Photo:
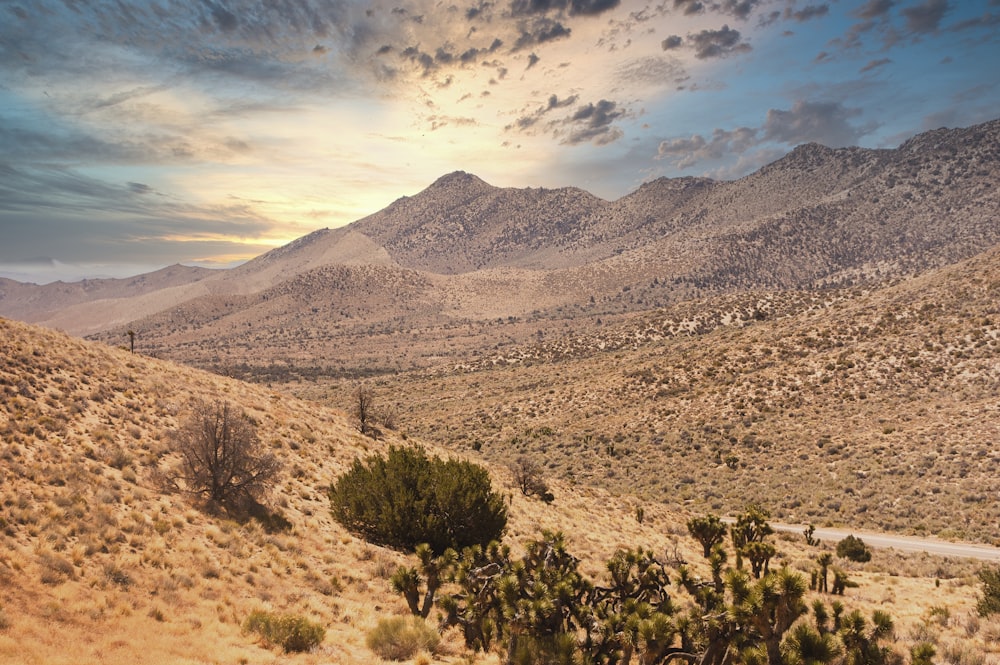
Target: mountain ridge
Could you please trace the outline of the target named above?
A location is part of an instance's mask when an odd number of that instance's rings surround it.
[[[108,297],[30,312],[0,296],[0,315],[32,316],[36,322],[116,343],[128,328],[140,332],[147,349],[170,355],[174,343],[197,334],[222,346],[178,357],[205,367],[238,360],[236,349],[257,348],[262,363],[286,354],[288,328],[308,331],[295,357],[315,356],[346,371],[372,372],[372,362],[382,370],[417,365],[441,359],[440,349],[418,351],[400,342],[403,331],[413,330],[448,349],[448,359],[514,344],[570,326],[583,329],[695,297],[760,290],[794,290],[874,284],[961,261],[1000,242],[1000,205],[995,194],[1000,178],[1000,119],[972,127],[919,134],[896,149],[836,148],[807,144],[737,181],[691,177],[654,180],[611,202],[576,188],[498,188],[463,170],[443,175],[419,194],[400,198],[382,210],[338,229],[320,229],[237,267],[135,296]],[[349,352],[374,329],[382,330],[378,359]],[[384,268],[340,273],[325,266],[369,266]],[[261,296],[282,285],[287,294],[282,302]],[[408,274],[410,285],[393,292],[399,276]],[[333,313],[329,318],[313,317],[314,309]],[[346,285],[340,275],[349,273],[358,282]],[[379,322],[373,329],[357,313]]]

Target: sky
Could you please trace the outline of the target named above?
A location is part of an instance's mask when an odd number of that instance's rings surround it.
[[[735,180],[801,145],[892,147],[923,130],[970,125],[1000,117],[1000,0],[405,0],[365,3],[342,0],[0,0],[0,275],[33,282],[135,274],[175,263],[229,267],[320,228],[342,226],[423,189],[448,172],[465,170],[501,187],[580,187],[611,201],[658,177],[701,176]]]

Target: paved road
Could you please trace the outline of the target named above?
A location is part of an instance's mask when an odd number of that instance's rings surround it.
[[[987,545],[945,541],[934,538],[922,538],[854,530],[826,528],[816,527],[813,537],[823,540],[836,542],[852,534],[862,539],[866,545],[875,548],[891,548],[906,552],[926,552],[934,555],[968,558],[990,561],[1000,561],[1000,548]],[[802,534],[807,526],[770,523],[775,530]]]

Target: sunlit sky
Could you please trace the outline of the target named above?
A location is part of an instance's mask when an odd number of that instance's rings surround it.
[[[28,281],[135,274],[177,262],[220,267],[249,258],[319,228],[342,226],[417,192],[450,171],[465,170],[501,187],[578,186],[606,199],[619,198],[654,177],[696,175],[733,180],[805,143],[891,147],[925,129],[971,125],[1000,116],[1000,0],[663,0],[551,0],[354,2],[347,0],[108,0],[0,0],[0,275]]]

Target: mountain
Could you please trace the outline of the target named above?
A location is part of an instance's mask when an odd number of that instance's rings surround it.
[[[876,284],[959,262],[1000,242],[1000,204],[994,192],[1000,179],[1000,119],[970,128],[937,130],[914,137],[896,149],[829,148],[809,143],[738,181],[720,182],[702,178],[658,179],[615,201],[605,201],[573,187],[553,190],[496,188],[463,171],[443,176],[423,191],[341,229],[317,231],[233,269],[130,294],[120,290],[83,295],[54,307],[29,287],[5,287],[0,312],[115,343],[132,328],[147,352],[225,371],[257,371],[266,366],[295,367],[297,372],[354,375],[392,371],[487,355],[491,350],[563,333],[569,328],[581,332],[646,311],[706,296],[760,290],[794,290]]]

